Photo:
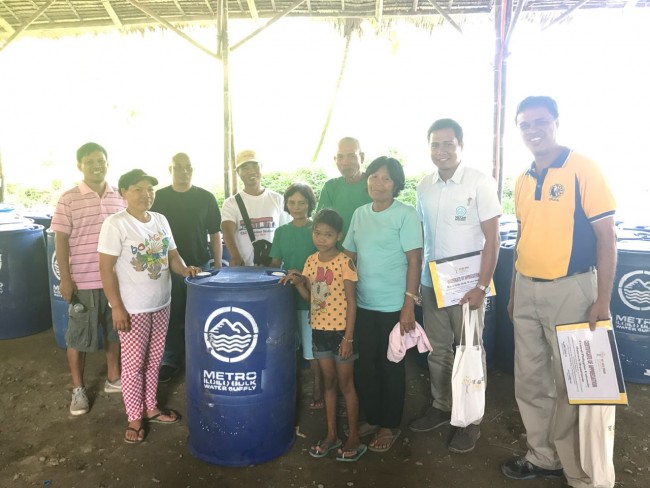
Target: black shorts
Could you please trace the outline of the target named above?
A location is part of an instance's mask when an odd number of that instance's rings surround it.
[[[352,355],[346,359],[342,359],[339,354],[339,348],[344,336],[345,331],[341,330],[332,331],[320,330],[316,330],[312,329],[312,344],[313,354],[315,359],[333,359],[338,363],[343,363],[341,364],[352,362],[358,358],[355,342],[352,343]]]

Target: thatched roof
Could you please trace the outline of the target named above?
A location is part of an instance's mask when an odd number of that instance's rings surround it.
[[[20,33],[39,36],[57,36],[118,29],[126,31],[163,26],[167,23],[175,26],[216,24],[218,19],[218,0],[0,0],[0,38],[7,38]],[[492,12],[494,0],[302,0],[258,0],[227,0],[229,18],[272,18],[290,10],[289,16],[337,18],[381,18],[418,16],[425,17],[441,17],[440,11],[450,15],[466,15]],[[581,9],[639,7],[650,7],[650,0],[528,0],[523,12],[546,11],[566,11],[580,6]],[[514,7],[521,0],[514,0]]]

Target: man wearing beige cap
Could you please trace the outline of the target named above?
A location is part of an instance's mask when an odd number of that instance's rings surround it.
[[[237,194],[226,199],[222,209],[222,229],[225,244],[230,254],[230,266],[254,266],[254,247],[245,222],[241,207],[243,205],[250,221],[255,241],[265,241],[272,244],[275,231],[279,226],[291,220],[283,209],[284,204],[282,195],[261,186],[261,169],[254,150],[243,150],[236,155],[236,171],[244,185],[243,190]],[[237,196],[241,197],[241,205],[237,201]]]

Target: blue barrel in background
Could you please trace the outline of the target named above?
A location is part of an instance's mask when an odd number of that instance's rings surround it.
[[[626,381],[638,383],[650,383],[650,240],[640,239],[625,239],[619,241],[617,245],[617,268],[615,277],[611,302],[611,312],[623,375]]]
[[[499,256],[493,280],[494,280],[497,295],[496,306],[496,344],[494,350],[495,359],[494,364],[500,371],[512,374],[514,373],[514,356],[515,350],[513,325],[509,317],[507,310],[510,294],[512,278],[513,268],[514,247],[516,243],[515,238],[501,242]]]
[[[60,282],[59,268],[55,252],[55,245],[54,232],[49,228],[46,233],[47,237],[47,250],[48,264],[49,288],[52,322],[56,344],[61,348],[66,349],[65,337],[68,323],[68,308],[69,304],[63,298],[59,290]]]
[[[9,339],[31,335],[48,329],[51,325],[48,294],[47,275],[47,260],[42,226],[29,223],[21,224],[0,224],[0,339]]]
[[[282,455],[293,445],[295,438],[296,380],[295,309],[293,287],[278,285],[280,270],[256,267],[226,267],[201,277],[185,279],[188,287],[185,329],[186,339],[186,367],[188,446],[193,456],[210,463],[229,466],[247,466],[268,461]]]

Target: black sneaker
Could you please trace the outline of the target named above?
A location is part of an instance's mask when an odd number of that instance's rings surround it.
[[[517,457],[509,460],[502,464],[501,468],[504,475],[509,478],[519,480],[528,480],[536,478],[555,479],[561,478],[563,475],[563,469],[547,469],[539,467],[531,463],[524,457]]]
[[[424,415],[411,421],[408,426],[409,429],[414,432],[428,432],[442,426],[450,423],[451,412],[445,412],[433,407],[429,407]]]
[[[162,365],[159,370],[158,383],[166,383],[170,381],[178,372],[180,369],[169,365]]]
[[[479,425],[471,424],[464,428],[458,428],[452,438],[448,445],[448,449],[452,452],[457,453],[466,453],[472,451],[475,447],[477,441],[481,435]]]

